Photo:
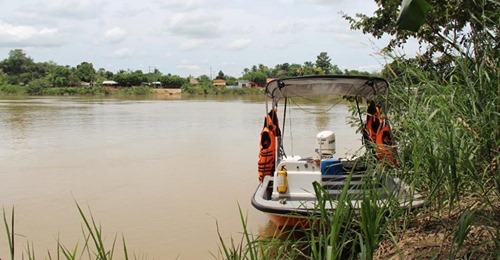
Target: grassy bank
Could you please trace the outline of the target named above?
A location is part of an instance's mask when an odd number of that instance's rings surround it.
[[[388,105],[388,113],[398,145],[398,154],[401,166],[388,173],[405,179],[412,187],[426,195],[426,204],[423,208],[410,212],[401,211],[394,203],[376,207],[372,202],[378,194],[365,194],[363,207],[358,213],[347,206],[342,207],[334,212],[324,212],[322,208],[317,209],[320,220],[308,228],[295,228],[285,230],[272,237],[253,236],[247,228],[247,221],[242,216],[243,234],[240,243],[235,244],[222,239],[218,256],[227,259],[438,259],[498,259],[500,255],[500,172],[498,166],[500,158],[500,130],[499,125],[500,101],[499,96],[500,58],[491,56],[474,59],[455,57],[453,61],[454,66],[444,75],[420,68],[405,61],[397,64],[399,73],[392,75],[390,92],[384,98]],[[319,201],[331,202],[331,198],[319,189],[316,191]],[[340,205],[349,205],[349,198],[341,197],[338,201]],[[378,167],[372,166],[376,174]]]
[[[263,90],[259,88],[247,88],[249,87],[241,88],[233,88],[219,87],[215,87],[211,85],[202,85],[204,84],[196,85],[187,84],[182,87],[182,93],[186,94],[195,95],[243,95],[248,94],[252,95],[259,94],[263,94]]]
[[[0,94],[5,95],[30,96],[74,96],[78,95],[87,96],[94,96],[117,95],[149,95],[154,94],[154,90],[149,87],[130,87],[118,89],[114,89],[105,87],[52,87],[46,88],[34,86],[24,86],[6,85],[2,85],[0,88]]]
[[[137,86],[117,89],[104,87],[63,87],[45,88],[33,86],[0,85],[0,95],[27,96],[90,96],[135,95],[141,95],[143,96],[159,94],[161,95],[166,94],[172,95],[173,93],[182,92],[183,94],[194,95],[232,95],[261,94],[263,93],[262,89],[254,88],[219,88],[211,86],[194,86],[190,85],[176,91],[172,91],[168,93],[164,93],[163,89],[156,89],[148,87]]]

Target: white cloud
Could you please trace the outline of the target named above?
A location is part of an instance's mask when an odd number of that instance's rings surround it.
[[[205,46],[207,41],[202,39],[192,39],[183,41],[182,42],[180,45],[180,49],[185,50],[193,50],[198,49],[204,46]]]
[[[122,59],[132,57],[134,53],[133,50],[132,50],[128,48],[121,48],[112,52],[110,56],[114,58]]]
[[[281,21],[273,28],[271,32],[273,33],[280,34],[284,34],[288,33],[295,34],[302,32],[311,28],[310,30],[315,30],[315,26],[317,23],[317,19],[295,19],[297,20],[289,21],[291,20],[285,21]]]
[[[252,39],[237,39],[227,44],[227,49],[232,50],[241,50],[246,48],[252,43]]]
[[[227,75],[239,75],[244,68],[261,63],[268,66],[286,62],[295,62],[301,64],[305,61],[314,60],[320,52],[325,51],[334,59],[336,64],[350,68],[372,64],[374,59],[371,55],[376,51],[370,44],[371,36],[349,30],[349,26],[337,12],[342,10],[349,14],[372,12],[376,6],[375,1],[317,0],[286,0],[247,2],[243,1],[201,0],[147,0],[138,2],[133,0],[110,1],[98,0],[31,0],[13,1],[0,0],[2,4],[0,10],[0,54],[7,53],[9,49],[22,48],[37,61],[53,60],[59,64],[77,65],[82,61],[92,62],[97,67],[112,67],[116,69],[141,69],[140,64],[150,65],[153,60],[165,72],[182,75],[188,74],[207,73],[209,67],[223,68]],[[231,66],[223,64],[228,61],[237,62]],[[254,49],[259,51],[263,55],[255,55]],[[380,40],[375,40],[377,44],[384,45]],[[57,51],[47,47],[57,46]],[[187,58],[192,62],[180,62]]]
[[[186,64],[182,63],[184,64],[178,64],[176,67],[180,69],[195,71],[198,71],[202,68],[198,65],[194,64]]]
[[[103,5],[100,1],[96,0],[53,0],[49,1],[41,1],[30,6],[27,10],[35,13],[40,15],[49,16],[52,18],[59,18],[82,19],[89,19],[97,17],[102,9]]]
[[[10,24],[0,21],[0,45],[5,46],[21,47],[40,46],[55,46],[60,45],[60,35],[57,29],[51,28],[43,28],[39,29],[35,27],[31,26],[17,25]]]
[[[172,16],[170,20],[167,22],[166,29],[171,33],[177,36],[181,36],[198,39],[201,38],[213,38],[220,37],[223,31],[224,27],[222,23],[220,18],[218,18],[217,14],[212,14],[208,12],[196,11],[188,12],[178,13]]]
[[[110,43],[118,43],[122,41],[126,38],[127,34],[127,31],[119,27],[114,27],[114,28],[107,30],[104,34],[104,41]]]
[[[205,1],[201,0],[158,0],[157,2],[163,7],[171,9],[182,10],[191,10],[197,8],[202,7]]]
[[[272,30],[272,33],[278,33],[276,34],[284,33],[288,33],[290,31],[290,27],[291,27],[290,23],[285,21],[282,21],[276,25]]]

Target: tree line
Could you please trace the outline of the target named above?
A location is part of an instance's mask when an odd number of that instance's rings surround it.
[[[379,76],[380,72],[372,72],[353,70],[347,70],[349,69],[342,70],[336,65],[331,62],[331,58],[329,57],[327,52],[321,52],[316,58],[316,62],[307,61],[302,64],[290,63],[277,64],[273,69],[262,64],[252,66],[250,69],[246,68],[244,69],[242,79],[248,80],[256,83],[259,85],[264,85],[267,78],[278,78],[311,75],[354,75],[375,76]]]
[[[164,87],[179,88],[188,81],[187,79],[179,76],[170,74],[164,75],[156,69],[152,72],[148,73],[144,73],[140,70],[133,71],[129,70],[119,70],[116,74],[103,68],[95,69],[92,63],[88,62],[83,62],[75,67],[59,65],[52,61],[46,62],[36,62],[21,49],[10,50],[8,57],[0,62],[0,84],[6,84],[24,86],[28,85],[45,88],[52,87],[71,87],[80,86],[84,83],[88,83],[91,86],[98,85],[107,80],[112,80],[117,82],[121,86],[139,86],[145,82],[161,81]]]
[[[95,69],[92,63],[85,61],[74,67],[66,65],[59,65],[54,62],[36,62],[22,49],[15,49],[10,51],[7,58],[0,62],[0,85],[33,86],[41,88],[60,87],[75,87],[84,85],[93,86],[100,86],[104,80],[113,80],[120,86],[126,87],[135,86],[140,86],[145,83],[161,82],[162,86],[168,88],[180,88],[190,84],[189,78],[169,74],[164,74],[155,68],[152,72],[145,73],[141,70],[120,70],[114,73],[103,68]],[[360,75],[366,75],[379,74],[362,71],[352,70],[340,70],[338,66],[331,63],[331,59],[326,52],[320,52],[315,62],[307,61],[302,64],[292,64],[288,63],[278,64],[273,67],[269,67],[263,64],[253,65],[250,69],[246,68],[242,71],[242,76],[238,78],[224,74],[222,70],[217,73],[216,79],[225,79],[228,85],[235,85],[238,80],[247,80],[255,83],[260,86],[264,85],[267,78],[275,78],[305,75],[339,74]],[[200,85],[212,86],[212,78],[207,75],[201,75],[196,78]]]

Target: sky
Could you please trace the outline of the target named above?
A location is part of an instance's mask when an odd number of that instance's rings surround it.
[[[10,50],[22,49],[37,62],[52,61],[60,65],[75,66],[83,62],[91,62],[96,70],[102,68],[114,72],[121,70],[141,70],[146,73],[157,69],[162,73],[184,76],[216,75],[219,71],[234,77],[241,77],[244,69],[261,64],[272,68],[276,65],[288,62],[302,64],[307,61],[315,62],[320,52],[327,52],[332,64],[338,65],[340,69],[378,71],[387,62],[378,53],[388,40],[378,40],[359,31],[352,31],[347,21],[342,18],[341,12],[351,15],[361,13],[372,15],[376,8],[375,0],[141,0],[117,0],[113,1],[95,0],[0,0],[0,60],[7,58]]]

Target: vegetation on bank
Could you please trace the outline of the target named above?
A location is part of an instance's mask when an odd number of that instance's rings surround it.
[[[22,86],[4,85],[0,87],[0,95],[21,96],[132,96],[144,96],[153,95],[157,92],[153,88],[146,86],[138,86],[123,88],[93,87],[57,87],[45,88],[30,86]],[[263,89],[259,88],[218,88],[211,85],[198,85],[194,86],[186,83],[181,89],[183,94],[192,95],[245,95],[250,94],[254,95],[263,93]]]
[[[251,88],[247,87],[243,88],[235,88],[219,87],[215,87],[210,84],[202,84],[196,85],[186,84],[181,87],[182,93],[193,95],[232,95],[255,94],[263,94],[263,88]]]
[[[165,74],[156,69],[147,73],[141,71],[121,70],[116,73],[110,72],[102,68],[95,70],[91,62],[83,62],[75,67],[63,66],[50,62],[36,62],[21,49],[16,49],[9,52],[8,58],[0,62],[0,94],[7,95],[106,95],[121,94],[144,95],[152,93],[152,91],[147,91],[147,86],[160,86],[164,88],[182,89],[183,93],[194,95],[221,94],[231,94],[235,95],[248,94],[258,94],[262,92],[253,88],[258,87],[263,87],[269,78],[279,78],[306,75],[321,75],[325,74],[350,75],[379,75],[379,73],[350,70],[340,70],[337,65],[332,64],[331,59],[326,52],[320,52],[315,62],[307,61],[302,65],[285,63],[270,67],[260,64],[244,69],[242,77],[236,78],[225,74],[220,70],[214,80],[223,80],[227,87],[215,85],[211,76],[201,75],[195,78],[191,77],[184,78],[177,75]],[[111,84],[114,88],[104,88],[106,84]]]
[[[104,87],[49,87],[45,88],[37,86],[22,86],[4,85],[0,87],[0,94],[4,95],[27,96],[73,96],[77,95],[84,96],[95,96],[118,95],[147,95],[154,94],[154,90],[151,87],[137,86],[126,88],[116,89]]]
[[[312,222],[311,226],[280,230],[276,236],[268,237],[253,236],[247,228],[247,220],[242,216],[243,234],[239,243],[222,239],[218,256],[225,259],[498,259],[500,255],[500,130],[499,126],[500,104],[499,92],[500,72],[500,58],[498,44],[500,36],[498,2],[489,0],[469,1],[459,1],[429,0],[431,8],[421,29],[415,32],[403,31],[398,28],[399,0],[381,1],[373,17],[359,14],[355,17],[345,16],[354,29],[360,29],[377,37],[387,34],[394,38],[385,49],[394,61],[385,67],[381,74],[391,82],[391,89],[384,99],[388,103],[387,114],[391,120],[394,136],[398,144],[398,156],[402,166],[395,169],[383,169],[386,173],[404,178],[412,187],[425,195],[426,203],[423,208],[409,212],[403,211],[390,201],[385,205],[373,205],[373,200],[378,194],[365,194],[361,210],[355,213],[349,206],[349,197],[334,198],[341,208],[333,212],[324,212],[320,205],[315,213],[321,220]],[[417,38],[428,49],[414,58],[390,55],[393,48],[402,45],[411,37]],[[333,203],[332,198],[317,189],[318,200],[324,203]],[[412,0],[416,6],[422,6],[425,0]],[[371,165],[375,176],[380,173],[378,166]]]
[[[399,168],[389,169],[373,164],[366,178],[373,178],[383,173],[403,178],[416,190],[424,194],[427,202],[423,208],[410,211],[400,209],[394,198],[389,197],[385,205],[373,205],[381,195],[366,189],[360,211],[354,211],[345,190],[339,198],[333,198],[316,184],[316,193],[319,203],[315,213],[311,213],[310,226],[297,226],[280,230],[272,237],[254,236],[247,227],[248,221],[242,216],[243,234],[238,242],[226,241],[220,233],[220,247],[217,257],[227,259],[497,259],[500,255],[500,172],[498,166],[500,158],[499,100],[498,91],[500,57],[483,57],[475,61],[459,56],[453,59],[454,65],[449,78],[431,71],[422,70],[415,64],[404,62],[394,64],[401,74],[393,79],[390,94],[384,97],[387,102],[394,135],[398,144],[398,157],[401,164]],[[339,208],[333,212],[327,212],[322,205],[336,202]]]

